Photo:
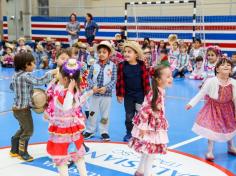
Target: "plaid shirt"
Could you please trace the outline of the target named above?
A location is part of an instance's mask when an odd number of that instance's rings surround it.
[[[123,68],[124,70],[124,65],[125,63],[126,65],[127,61],[123,61],[125,62],[121,62],[118,66],[118,73],[116,87],[116,96],[123,97],[125,96],[125,84],[124,75]],[[142,72],[142,81],[143,85],[144,95],[148,95],[147,94],[150,90],[149,74],[147,70],[144,62],[139,60],[138,59],[138,64],[140,64]]]
[[[17,71],[13,76],[12,81],[9,88],[15,92],[14,102],[13,107],[20,109],[26,108],[32,105],[31,99],[33,91],[33,85],[37,86],[42,85],[43,85],[50,82],[52,79],[53,78],[51,74],[49,73],[47,73],[44,77],[40,78],[36,78],[29,72],[21,71]]]
[[[98,64],[99,64],[101,68],[100,67],[100,71],[98,75],[96,85],[95,84],[93,81],[94,66],[91,66],[88,77],[89,88],[94,88],[92,87],[97,86],[98,88],[102,87],[106,87],[106,91],[105,94],[96,93],[93,95],[98,96],[112,96],[112,92],[113,86],[114,88],[116,83],[117,77],[117,69],[115,64],[113,65],[112,72],[111,80],[107,85],[103,85],[104,77],[104,70],[105,66],[111,62],[111,61],[107,60],[109,61],[104,65],[100,64],[99,60],[97,63]]]

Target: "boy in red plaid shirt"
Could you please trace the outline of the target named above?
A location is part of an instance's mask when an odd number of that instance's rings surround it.
[[[131,41],[124,43],[124,56],[126,61],[121,62],[118,66],[118,73],[116,87],[116,93],[118,102],[121,103],[124,99],[124,103],[126,115],[125,126],[126,124],[126,135],[125,135],[123,140],[128,142],[131,137],[131,133],[133,126],[132,120],[135,114],[139,109],[144,99],[144,96],[150,91],[149,75],[144,62],[140,60],[138,60],[142,58],[142,50],[140,46],[137,42]]]

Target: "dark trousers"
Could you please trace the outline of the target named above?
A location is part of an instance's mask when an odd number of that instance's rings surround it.
[[[87,39],[87,43],[91,46],[93,46],[93,42],[95,38],[95,36],[93,35],[89,36],[87,36],[86,39]]]
[[[13,137],[14,138],[19,138],[21,140],[27,140],[32,136],[33,132],[33,121],[31,111],[29,108],[21,109],[14,109],[13,107],[13,113],[15,117],[19,123],[20,128],[15,134]]]
[[[132,123],[133,118],[137,112],[140,108],[142,103],[143,103],[144,97],[140,98],[138,98],[130,96],[125,96],[124,99],[124,104],[126,116],[125,124],[126,128],[127,134],[131,134],[131,133],[133,126],[133,121]]]

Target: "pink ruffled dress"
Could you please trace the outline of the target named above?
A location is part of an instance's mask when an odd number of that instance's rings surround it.
[[[81,110],[81,106],[92,93],[90,92],[80,96],[80,93],[73,94],[59,85],[54,83],[52,83],[49,87],[47,91],[48,99],[48,105],[45,111],[45,115],[49,121],[49,126],[48,130],[50,135],[47,144],[47,150],[48,154],[52,157],[54,163],[58,166],[66,164],[71,158],[75,162],[86,153],[85,149],[83,145],[84,139],[82,133],[85,128],[85,117]],[[71,153],[68,150],[71,144],[76,145],[76,151]],[[71,104],[68,109],[63,106],[66,104]]]
[[[137,152],[139,153],[152,154],[166,154],[167,148],[168,138],[167,131],[168,127],[168,123],[165,116],[164,99],[164,90],[159,89],[159,93],[158,98],[156,103],[157,105],[157,111],[153,111],[151,107],[151,102],[153,94],[152,90],[149,93],[145,98],[145,99],[140,110],[136,116],[134,117],[133,122],[134,126],[132,132],[132,137],[130,140],[128,145]],[[146,131],[145,132],[143,136],[142,131]]]
[[[205,98],[206,101],[204,106],[201,110],[198,115],[195,123],[193,127],[193,131],[197,134],[209,139],[220,142],[224,142],[229,140],[233,138],[236,134],[236,127],[235,110],[235,106],[233,100],[233,88],[232,84],[228,84],[230,85],[224,86],[220,85],[218,95],[219,93],[218,99],[214,99],[207,95]]]

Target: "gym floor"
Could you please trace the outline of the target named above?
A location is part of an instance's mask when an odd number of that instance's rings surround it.
[[[204,160],[204,156],[207,149],[207,140],[193,133],[191,129],[197,114],[203,104],[202,100],[196,107],[189,111],[185,111],[185,104],[198,92],[198,87],[201,82],[182,78],[175,79],[172,87],[167,90],[166,99],[166,113],[169,124],[169,139],[170,141],[168,145],[170,149],[174,149],[176,150]],[[14,68],[4,68],[0,67],[0,132],[1,136],[0,141],[0,151],[10,146],[10,139],[19,126],[12,113],[11,109],[13,101],[13,93],[9,88],[11,78],[14,72]],[[125,134],[125,124],[124,126],[125,114],[123,104],[117,103],[115,95],[113,98],[110,120],[110,134],[112,142],[122,142],[123,137]],[[227,155],[227,147],[226,143],[216,143],[214,151],[215,155],[215,159],[214,163],[228,170],[233,173],[236,173],[236,156]],[[43,143],[47,141],[48,137],[48,130],[47,132],[48,123],[42,118],[42,114],[37,114],[33,112],[34,126],[34,133],[30,141],[31,144],[38,143]],[[45,71],[41,70],[38,70],[33,73],[37,76],[42,76]],[[100,137],[98,133],[92,140],[100,141]],[[5,161],[0,159],[1,163]],[[214,176],[209,173],[208,176]],[[15,176],[18,176],[17,171]],[[206,164],[210,164],[207,161]],[[1,167],[0,168],[0,174],[1,172]]]

